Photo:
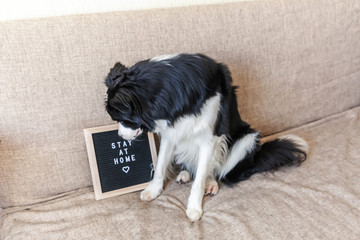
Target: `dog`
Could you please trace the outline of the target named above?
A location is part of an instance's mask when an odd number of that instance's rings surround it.
[[[301,138],[294,135],[289,135],[261,144],[261,135],[240,117],[238,110],[236,91],[237,87],[233,86],[231,74],[226,65],[219,63],[204,54],[175,54],[160,56],[141,61],[129,68],[118,62],[110,71],[105,80],[107,91],[106,110],[113,120],[119,123],[118,133],[123,139],[132,140],[144,132],[153,132],[161,135],[160,148],[154,176],[149,185],[140,194],[141,201],[150,201],[158,197],[162,193],[168,167],[174,163],[182,168],[176,179],[180,183],[187,183],[194,178],[187,206],[186,215],[193,222],[199,220],[203,214],[202,203],[205,194],[216,195],[219,189],[218,181],[231,185],[248,178],[256,173],[273,171],[283,166],[298,165],[306,159],[308,148],[307,143]]]

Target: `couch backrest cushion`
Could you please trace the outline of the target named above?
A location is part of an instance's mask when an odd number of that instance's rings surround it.
[[[83,133],[83,129],[112,123],[104,108],[104,77],[116,61],[121,61],[126,65],[131,65],[137,61],[166,53],[189,52],[201,52],[227,64],[232,72],[235,84],[239,85],[239,108],[242,116],[265,135],[284,130],[359,105],[360,73],[360,9],[358,0],[305,0],[301,1],[261,1],[182,8],[86,15],[6,22],[0,24],[0,206],[4,207],[38,202],[60,193],[91,185],[91,181]]]

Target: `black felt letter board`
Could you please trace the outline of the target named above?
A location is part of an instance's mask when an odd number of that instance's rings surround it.
[[[109,196],[116,195],[138,190],[143,189],[148,182],[152,179],[154,172],[154,144],[153,135],[145,133],[133,140],[125,140],[118,136],[117,130],[102,131],[96,128],[85,129],[85,133],[90,165],[93,179],[95,194],[98,200],[107,197],[105,193],[110,193]],[[118,191],[118,194],[110,194],[115,191]]]

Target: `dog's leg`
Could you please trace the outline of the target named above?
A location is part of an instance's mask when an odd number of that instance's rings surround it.
[[[156,166],[153,180],[150,183],[146,189],[141,192],[140,197],[142,201],[150,201],[154,199],[160,195],[163,189],[164,179],[165,181],[166,171],[168,166],[173,157],[174,145],[172,142],[165,140],[165,138],[162,138],[160,148],[158,159]]]
[[[200,219],[202,215],[203,211],[202,206],[202,202],[205,190],[205,184],[209,171],[210,162],[212,158],[214,149],[214,144],[212,141],[209,143],[202,144],[199,148],[199,157],[198,164],[196,172],[196,175],[194,180],[189,198],[187,207],[186,214],[191,221],[196,221]]]

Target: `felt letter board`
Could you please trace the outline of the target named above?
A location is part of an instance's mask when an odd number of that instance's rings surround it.
[[[152,178],[154,173],[154,166],[157,157],[153,133],[144,133],[133,140],[125,140],[118,136],[118,124],[113,125],[84,129],[85,138],[96,200],[98,200],[114,196],[144,189]]]

